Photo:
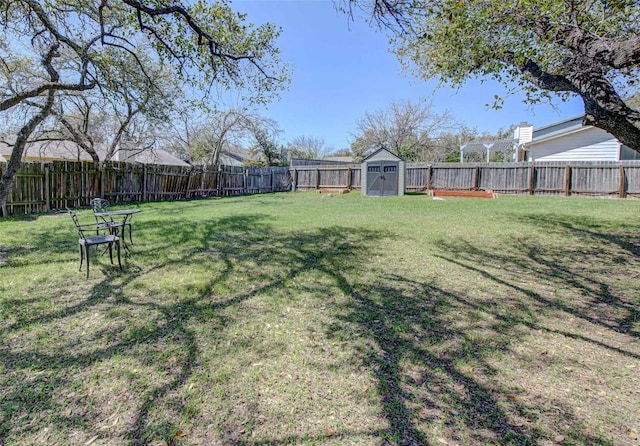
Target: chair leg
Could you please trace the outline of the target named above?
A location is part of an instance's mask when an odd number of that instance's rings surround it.
[[[83,270],[82,269],[83,262],[84,256],[83,246],[80,243],[79,246],[79,254],[80,260],[79,271]]]
[[[121,258],[121,255],[120,242],[118,241],[117,240],[116,245],[117,255],[119,268],[122,272]]]
[[[90,260],[89,255],[90,255],[89,251],[90,247],[89,245],[85,245],[85,250],[84,248],[86,259],[86,276],[87,280],[89,278]]]
[[[112,264],[113,266],[112,243],[108,243],[108,246],[110,258],[111,265]]]
[[[129,236],[131,245],[133,245],[132,236],[132,225],[130,224],[128,224],[129,230]],[[123,229],[123,238],[124,236],[124,227]]]

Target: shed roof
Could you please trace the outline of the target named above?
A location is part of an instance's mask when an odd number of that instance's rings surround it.
[[[370,159],[375,157],[378,158],[382,155],[383,156],[388,156],[398,161],[402,161],[402,158],[385,148],[379,148],[379,149],[375,151],[362,160],[365,162]]]

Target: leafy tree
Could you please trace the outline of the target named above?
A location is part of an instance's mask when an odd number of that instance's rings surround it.
[[[636,110],[640,110],[640,91],[638,91],[631,97],[626,101],[627,105],[632,108]]]
[[[183,159],[187,159],[194,164],[213,166],[218,165],[220,154],[226,150],[233,151],[234,147],[246,148],[252,145],[255,150],[257,132],[262,132],[266,135],[278,132],[277,124],[272,120],[264,117],[247,107],[237,107],[222,111],[215,111],[209,112],[196,119],[184,112],[179,128],[175,126],[170,143]]]
[[[126,76],[114,77],[113,73],[122,61],[137,67],[137,71],[152,84],[156,84],[148,60],[172,72],[172,76],[187,90],[207,91],[213,86],[242,89],[255,101],[266,102],[289,81],[287,68],[280,63],[274,42],[280,32],[272,25],[266,24],[256,28],[245,23],[246,15],[233,12],[225,1],[208,4],[203,1],[104,0],[100,2],[87,2],[79,0],[53,0],[46,2],[34,0],[0,0],[0,113],[4,117],[10,115],[16,124],[16,134],[11,156],[0,182],[0,208],[5,204],[26,145],[39,129],[68,114],[62,97],[75,96],[80,92],[95,91],[106,97],[115,98],[114,92],[127,93],[144,90],[132,88]],[[149,59],[143,58],[136,49],[144,46]]]
[[[516,85],[523,91],[525,101],[532,103],[549,100],[553,95],[565,99],[571,96],[581,96],[585,110],[584,124],[600,127],[617,137],[624,144],[640,152],[640,112],[628,106],[622,99],[635,91],[640,59],[640,3],[636,0],[596,0],[588,1],[566,0],[417,0],[413,1],[391,0],[342,0],[340,6],[355,16],[361,8],[393,32],[393,48],[405,65],[424,79],[437,78],[456,87],[471,78],[492,78],[512,88]]]
[[[372,112],[366,112],[364,118],[357,122],[357,132],[353,135],[355,139],[352,144],[351,149],[357,159],[362,159],[372,152],[382,147],[391,151],[408,161],[430,161],[427,143],[441,133],[455,129],[459,125],[449,112],[438,113],[434,112],[431,104],[421,101],[413,102],[407,100],[403,101],[393,101],[387,109],[383,109]]]
[[[178,95],[179,88],[168,70],[148,58],[143,49],[136,48],[135,57],[128,53],[111,52],[111,69],[107,78],[100,88],[83,92],[60,95],[58,99],[58,106],[53,111],[57,124],[53,131],[48,131],[44,137],[48,139],[60,139],[73,141],[90,154],[95,163],[111,160],[119,148],[127,148],[129,152],[140,152],[156,145],[156,137],[172,118],[180,99]],[[106,146],[106,153],[99,154],[96,148],[97,143]],[[144,61],[146,73],[141,72],[138,66],[138,61]]]
[[[281,132],[276,122],[270,119],[265,119],[252,128],[252,133],[254,144],[250,150],[255,154],[259,154],[266,160],[262,163],[256,163],[268,166],[285,166],[288,164],[287,155],[287,151],[285,147],[277,143],[277,135]]]
[[[186,130],[182,139],[183,143],[183,148],[182,150],[193,163],[210,166],[217,166],[221,152],[227,148],[239,138],[248,131],[250,118],[243,110],[229,109],[229,110],[207,114],[206,119]]]
[[[350,157],[354,157],[354,155],[350,148],[343,148],[338,150],[337,150],[327,153],[328,156],[339,156]]]

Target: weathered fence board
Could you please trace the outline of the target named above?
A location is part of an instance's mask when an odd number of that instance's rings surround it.
[[[291,190],[294,182],[296,189],[309,190],[326,188],[359,189],[361,185],[361,170],[359,164],[254,168],[224,166],[217,170],[208,170],[201,167],[189,167],[134,164],[108,161],[100,170],[94,163],[61,161],[45,163],[24,163],[16,176],[16,180],[4,212],[10,215],[23,214],[88,205],[91,198],[101,196],[114,203],[138,201],[174,200],[201,197],[265,193]],[[486,190],[506,194],[565,195],[632,198],[640,198],[640,161],[619,162],[529,163],[416,163],[406,165],[406,191],[447,190],[469,191]],[[0,175],[6,167],[0,163]]]
[[[44,173],[39,163],[35,163],[19,170],[16,176],[13,188],[4,211],[8,214],[26,214],[36,212],[40,212],[45,208],[46,202],[44,187]],[[0,175],[4,174],[5,165],[0,164]]]
[[[626,193],[620,195],[631,197],[640,198],[640,163],[633,164],[629,163],[625,163],[623,166],[623,172],[624,174],[621,179],[621,186],[626,189]]]
[[[60,209],[77,207],[87,205],[91,199],[99,189],[100,174],[94,163],[85,162],[55,161],[50,163],[33,163],[35,165],[40,164],[42,170],[44,174],[44,184],[47,191],[46,200],[46,208]]]
[[[100,169],[96,164],[89,162],[60,161],[44,163],[23,163],[19,171],[5,210],[0,214],[15,215],[34,213],[50,210],[87,206],[93,197],[102,197],[113,203],[141,201],[175,200],[202,197],[286,191],[291,190],[291,180],[288,167],[248,168],[233,166],[223,166],[218,170],[208,170],[202,167],[190,167],[159,165],[147,165],[118,162],[106,162]],[[0,176],[6,167],[0,163]]]
[[[526,163],[414,163],[406,165],[405,191],[448,190],[468,191],[477,190],[490,190],[497,193],[508,194],[565,195],[591,196],[640,197],[640,161],[624,161],[622,162]],[[357,165],[322,166],[298,165],[291,168],[291,175],[297,189],[306,190],[326,188],[345,188],[358,189],[360,185],[360,170]],[[346,186],[349,169],[351,174],[351,186]]]

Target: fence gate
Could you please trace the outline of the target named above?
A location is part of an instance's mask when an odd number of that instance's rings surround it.
[[[398,167],[399,163],[395,161],[370,161],[367,165],[367,195],[377,196],[398,195]]]

